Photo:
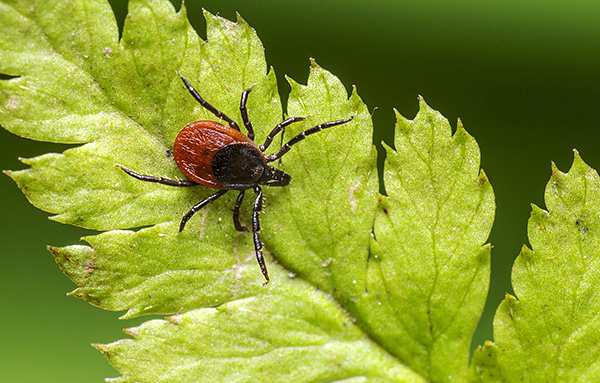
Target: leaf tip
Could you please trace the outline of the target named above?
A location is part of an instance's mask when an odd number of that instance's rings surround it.
[[[403,131],[404,129],[402,128],[405,128],[409,126],[410,121],[405,117],[395,108],[393,110],[395,115],[396,121],[396,125],[400,127],[401,129],[399,130]]]
[[[552,177],[561,176],[565,174],[559,170],[555,162],[553,161],[551,161],[551,167]]]
[[[523,244],[521,248],[520,255],[524,254],[528,254],[532,253],[532,251],[527,245]]]
[[[487,340],[486,339],[483,346],[480,346],[480,347],[488,349],[497,347],[496,346],[496,345],[493,341]]]
[[[356,104],[362,103],[362,100],[358,93],[358,91],[356,85],[353,84],[352,87],[351,93],[349,99],[350,102],[351,100],[351,103]],[[369,113],[369,114],[371,118],[373,114],[371,113]],[[378,109],[375,107],[373,111],[374,112],[375,109]]]
[[[430,108],[429,106],[426,102],[423,96],[419,95],[417,98],[419,103],[420,111],[425,110],[431,109]]]
[[[171,315],[165,318],[167,321],[173,324],[178,325],[182,323],[183,319],[182,315],[180,314],[173,314],[175,315]]]
[[[453,136],[455,139],[458,138],[462,140],[469,139],[474,140],[470,134],[467,131],[461,119],[457,117],[457,127],[456,131]]]
[[[489,179],[487,175],[483,169],[480,169],[479,175],[477,179],[477,183],[480,184],[485,184],[489,183]]]
[[[50,246],[52,245],[47,245],[46,248],[54,257],[56,257],[58,253],[59,249],[58,247]]]
[[[180,9],[178,13],[180,15],[188,16],[187,15],[187,9],[185,5],[185,0],[182,0]]]
[[[76,288],[76,289],[69,292],[64,295],[67,296],[71,297],[70,296],[82,299],[86,300],[85,299],[86,295],[81,288]]]
[[[22,163],[26,165],[32,166],[33,160],[32,158],[18,157],[18,160]]]
[[[121,320],[130,319],[135,317],[141,314],[141,310],[140,310],[136,307],[130,307],[127,312],[123,315],[118,318]]]
[[[575,149],[573,149],[574,154],[574,158],[572,168],[588,169],[589,167],[589,165],[584,161],[579,152]]]
[[[203,8],[203,14],[206,21],[207,32],[214,28],[218,28],[219,26],[222,28],[232,28],[237,24],[224,18],[214,14]]]
[[[519,262],[524,262],[524,264],[528,267],[529,264],[531,260],[534,255],[534,253],[530,248],[525,245],[523,245],[517,258],[515,261],[515,264]]]
[[[246,21],[238,11],[236,11],[236,24],[243,25],[251,28],[247,21]]]
[[[214,16],[211,12],[204,8],[202,8],[202,12],[205,18],[205,19],[209,17],[214,17]]]
[[[106,356],[110,355],[111,349],[110,345],[103,344],[99,343],[94,343],[90,345],[93,347],[104,354]]]
[[[310,68],[311,70],[315,69],[319,69],[321,68],[319,64],[317,63],[315,59],[311,57],[309,60],[310,60]]]
[[[531,213],[531,217],[543,217],[543,218],[547,217],[548,213],[547,211],[534,204],[531,204],[532,211]]]
[[[290,85],[292,89],[300,85],[299,83],[289,76],[287,75],[284,76],[286,80]]]
[[[139,327],[132,327],[128,328],[123,328],[122,331],[124,333],[135,338],[136,337],[140,335]]]
[[[64,248],[56,247],[48,245],[46,248],[52,255],[56,263],[63,272],[68,268],[73,266],[74,262],[69,256],[68,252],[64,251]],[[71,293],[66,294],[70,295]]]

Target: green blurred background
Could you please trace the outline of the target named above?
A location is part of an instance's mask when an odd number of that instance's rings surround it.
[[[232,20],[237,10],[257,31],[264,44],[268,63],[276,69],[282,94],[290,90],[282,75],[287,74],[303,84],[308,76],[309,56],[341,78],[348,88],[354,84],[365,102],[374,113],[377,140],[392,141],[393,107],[410,119],[418,112],[416,96],[423,95],[430,106],[441,111],[455,127],[458,116],[481,146],[482,164],[496,192],[497,213],[490,239],[492,245],[492,286],[474,345],[492,337],[493,312],[510,288],[510,268],[522,245],[527,242],[526,226],[531,202],[544,207],[543,192],[550,175],[550,162],[554,160],[562,171],[568,170],[576,147],[589,165],[600,168],[600,155],[597,150],[600,47],[600,2],[591,0],[562,2],[505,0],[500,2],[434,0],[430,1],[331,1],[327,0],[281,1],[208,0],[187,2],[189,17],[201,36],[205,36],[201,7]],[[0,222],[0,288],[2,299],[0,323],[0,371],[5,382],[98,382],[118,374],[89,343],[108,342],[125,337],[119,328],[137,325],[148,317],[118,322],[119,313],[107,312],[64,294],[75,286],[61,273],[44,246],[72,244],[91,232],[48,221],[47,214],[31,206],[8,177],[1,175],[0,180],[2,218]],[[0,129],[0,169],[23,169],[17,159],[62,150],[61,146],[27,141]],[[121,27],[126,13],[126,1],[111,1]]]

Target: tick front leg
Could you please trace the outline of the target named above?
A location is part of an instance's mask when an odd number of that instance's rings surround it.
[[[161,177],[157,177],[145,175],[138,174],[120,165],[115,165],[120,167],[124,172],[133,177],[137,179],[142,181],[153,182],[165,185],[181,187],[186,187],[199,185],[195,181],[187,180],[172,180]]]
[[[308,136],[328,128],[346,123],[352,120],[355,117],[351,117],[346,119],[328,122],[317,125],[307,130],[302,132],[283,145],[278,153],[267,156],[267,162],[272,162],[278,159],[288,152],[293,145],[303,140]]]
[[[212,202],[220,197],[225,194],[229,190],[220,190],[216,193],[211,195],[192,207],[183,217],[180,224],[179,232],[181,233],[184,229],[187,222],[194,214],[206,205],[211,202]]]
[[[254,132],[253,127],[249,119],[246,105],[248,96],[252,89],[253,88],[249,88],[244,91],[241,98],[240,105],[240,111],[243,122],[248,132],[247,136],[253,141],[254,141],[255,136]]]
[[[177,73],[181,79],[191,95],[200,103],[200,105],[209,111],[217,117],[224,120],[228,122],[231,127],[239,131],[240,130],[236,122],[234,121],[222,112],[203,99],[200,95],[186,79],[182,75],[177,72]]]
[[[265,142],[260,146],[260,150],[264,152],[269,146],[273,140],[275,136],[287,126],[295,122],[301,121],[305,119],[305,117],[293,117],[287,119],[279,124],[270,132],[265,140]]]
[[[255,185],[254,190],[256,194],[256,198],[254,204],[252,218],[252,225],[254,242],[256,257],[262,273],[266,281],[263,285],[264,286],[268,284],[270,279],[268,273],[265,261],[264,260],[262,250],[262,244],[260,240],[259,234],[260,230],[259,215],[262,209],[262,202],[263,196],[261,188]]]
[[[239,219],[240,209],[242,203],[244,198],[245,190],[241,190],[236,201],[233,212],[233,219],[236,230],[241,232],[246,231],[247,231],[247,228],[242,225],[241,224]]]

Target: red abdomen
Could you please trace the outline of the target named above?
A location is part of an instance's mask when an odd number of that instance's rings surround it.
[[[218,189],[227,189],[215,178],[212,167],[213,158],[216,153],[223,148],[231,144],[243,142],[256,146],[248,137],[237,130],[213,121],[204,120],[190,123],[178,134],[174,144],[174,157],[178,166],[187,177],[205,186]]]

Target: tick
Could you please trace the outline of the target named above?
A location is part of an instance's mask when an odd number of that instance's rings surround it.
[[[173,156],[179,168],[189,178],[185,180],[175,180],[139,174],[119,165],[124,172],[139,180],[179,187],[189,187],[199,185],[219,190],[192,207],[181,219],[179,232],[183,231],[187,222],[195,213],[231,190],[239,191],[233,210],[233,222],[237,231],[248,231],[240,222],[240,209],[246,190],[252,189],[255,194],[252,216],[252,226],[255,254],[262,273],[266,281],[265,286],[270,280],[262,252],[262,243],[259,235],[260,231],[259,214],[262,210],[263,196],[261,185],[280,187],[288,185],[292,176],[268,164],[284,156],[293,145],[301,141],[308,136],[324,129],[349,122],[353,117],[340,120],[322,123],[302,132],[285,143],[277,153],[267,155],[263,154],[278,133],[292,123],[304,120],[306,117],[291,117],[278,124],[267,136],[264,143],[258,147],[254,140],[254,130],[248,115],[246,104],[252,88],[246,89],[242,94],[239,108],[244,126],[248,133],[244,135],[236,122],[207,102],[201,96],[183,76],[179,75],[191,95],[206,109],[218,118],[227,122],[229,127],[214,121],[206,120],[193,122],[184,127],[175,139]]]

